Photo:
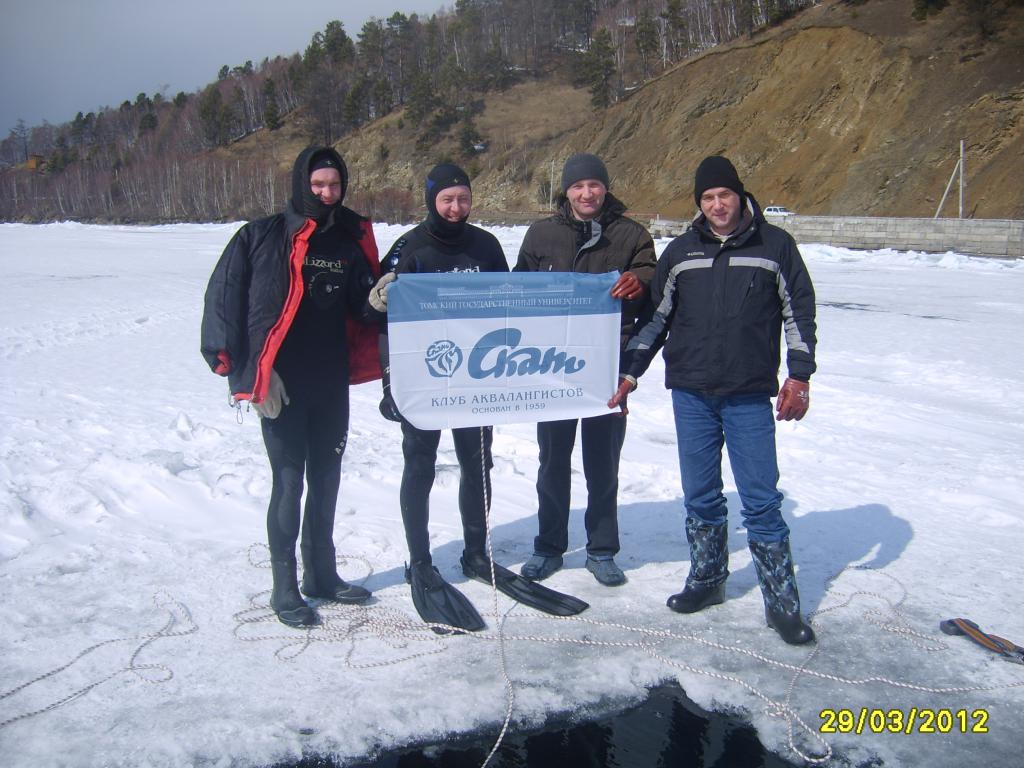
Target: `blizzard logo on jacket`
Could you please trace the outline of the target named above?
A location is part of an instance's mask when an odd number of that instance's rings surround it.
[[[334,272],[339,272],[344,273],[346,264],[341,259],[329,259],[321,257],[311,257],[307,256],[304,262],[306,266],[328,270]]]
[[[523,332],[516,328],[501,328],[486,334],[477,342],[469,356],[468,373],[473,379],[512,377],[563,371],[570,374],[577,372],[585,367],[586,361],[580,360],[552,347],[544,351],[536,347],[519,347]]]

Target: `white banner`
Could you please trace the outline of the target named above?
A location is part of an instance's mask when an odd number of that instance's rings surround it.
[[[606,404],[617,386],[621,302],[609,295],[618,273],[596,275],[571,273],[467,273],[401,274],[388,292],[388,324],[391,390],[400,413],[420,430],[577,418],[611,413]]]

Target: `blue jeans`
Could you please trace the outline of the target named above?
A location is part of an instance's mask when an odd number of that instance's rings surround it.
[[[781,515],[782,495],[777,488],[779,478],[775,441],[775,422],[768,393],[725,396],[711,396],[684,389],[673,389],[672,394],[681,476],[687,515],[707,524],[718,526],[727,522],[727,506],[723,491],[721,467],[723,442],[727,448],[742,507],[743,522],[751,542],[779,542],[789,537],[789,529]]]

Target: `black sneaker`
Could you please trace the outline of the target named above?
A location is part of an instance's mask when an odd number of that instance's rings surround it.
[[[534,553],[531,557],[521,568],[520,572],[523,577],[533,581],[540,581],[547,578],[562,568],[563,560],[562,556],[546,556]]]
[[[606,557],[588,557],[586,564],[586,568],[591,572],[599,583],[606,586],[618,586],[626,583],[626,577],[624,573],[611,556]]]

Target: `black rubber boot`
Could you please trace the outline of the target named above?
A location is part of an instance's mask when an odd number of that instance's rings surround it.
[[[486,523],[485,518],[481,514],[479,519],[467,519],[471,515],[463,515],[462,522],[465,550],[469,551],[482,553],[486,551],[487,536]]]
[[[795,576],[795,572],[788,537],[779,542],[750,542],[749,546],[757,573],[764,601],[766,622],[789,644],[798,645],[815,642],[815,634],[800,614],[800,601]]]
[[[318,547],[302,543],[301,548],[304,569],[301,590],[307,597],[348,604],[364,603],[372,594],[361,586],[349,584],[338,576],[336,568],[336,551],[333,545]]]
[[[725,583],[728,573],[727,524],[713,525],[703,523],[693,517],[687,517],[685,527],[690,549],[690,569],[683,591],[669,597],[667,602],[668,608],[680,613],[695,613],[709,606],[723,603],[725,594]]]
[[[318,620],[317,615],[302,598],[297,587],[296,560],[292,558],[272,559],[271,564],[273,583],[270,601],[270,605],[281,622],[289,626],[303,628],[315,625]]]
[[[463,569],[464,575],[471,577],[475,575],[479,575],[490,581],[491,564],[490,560],[482,549],[471,549],[467,547],[463,552],[460,559]]]

